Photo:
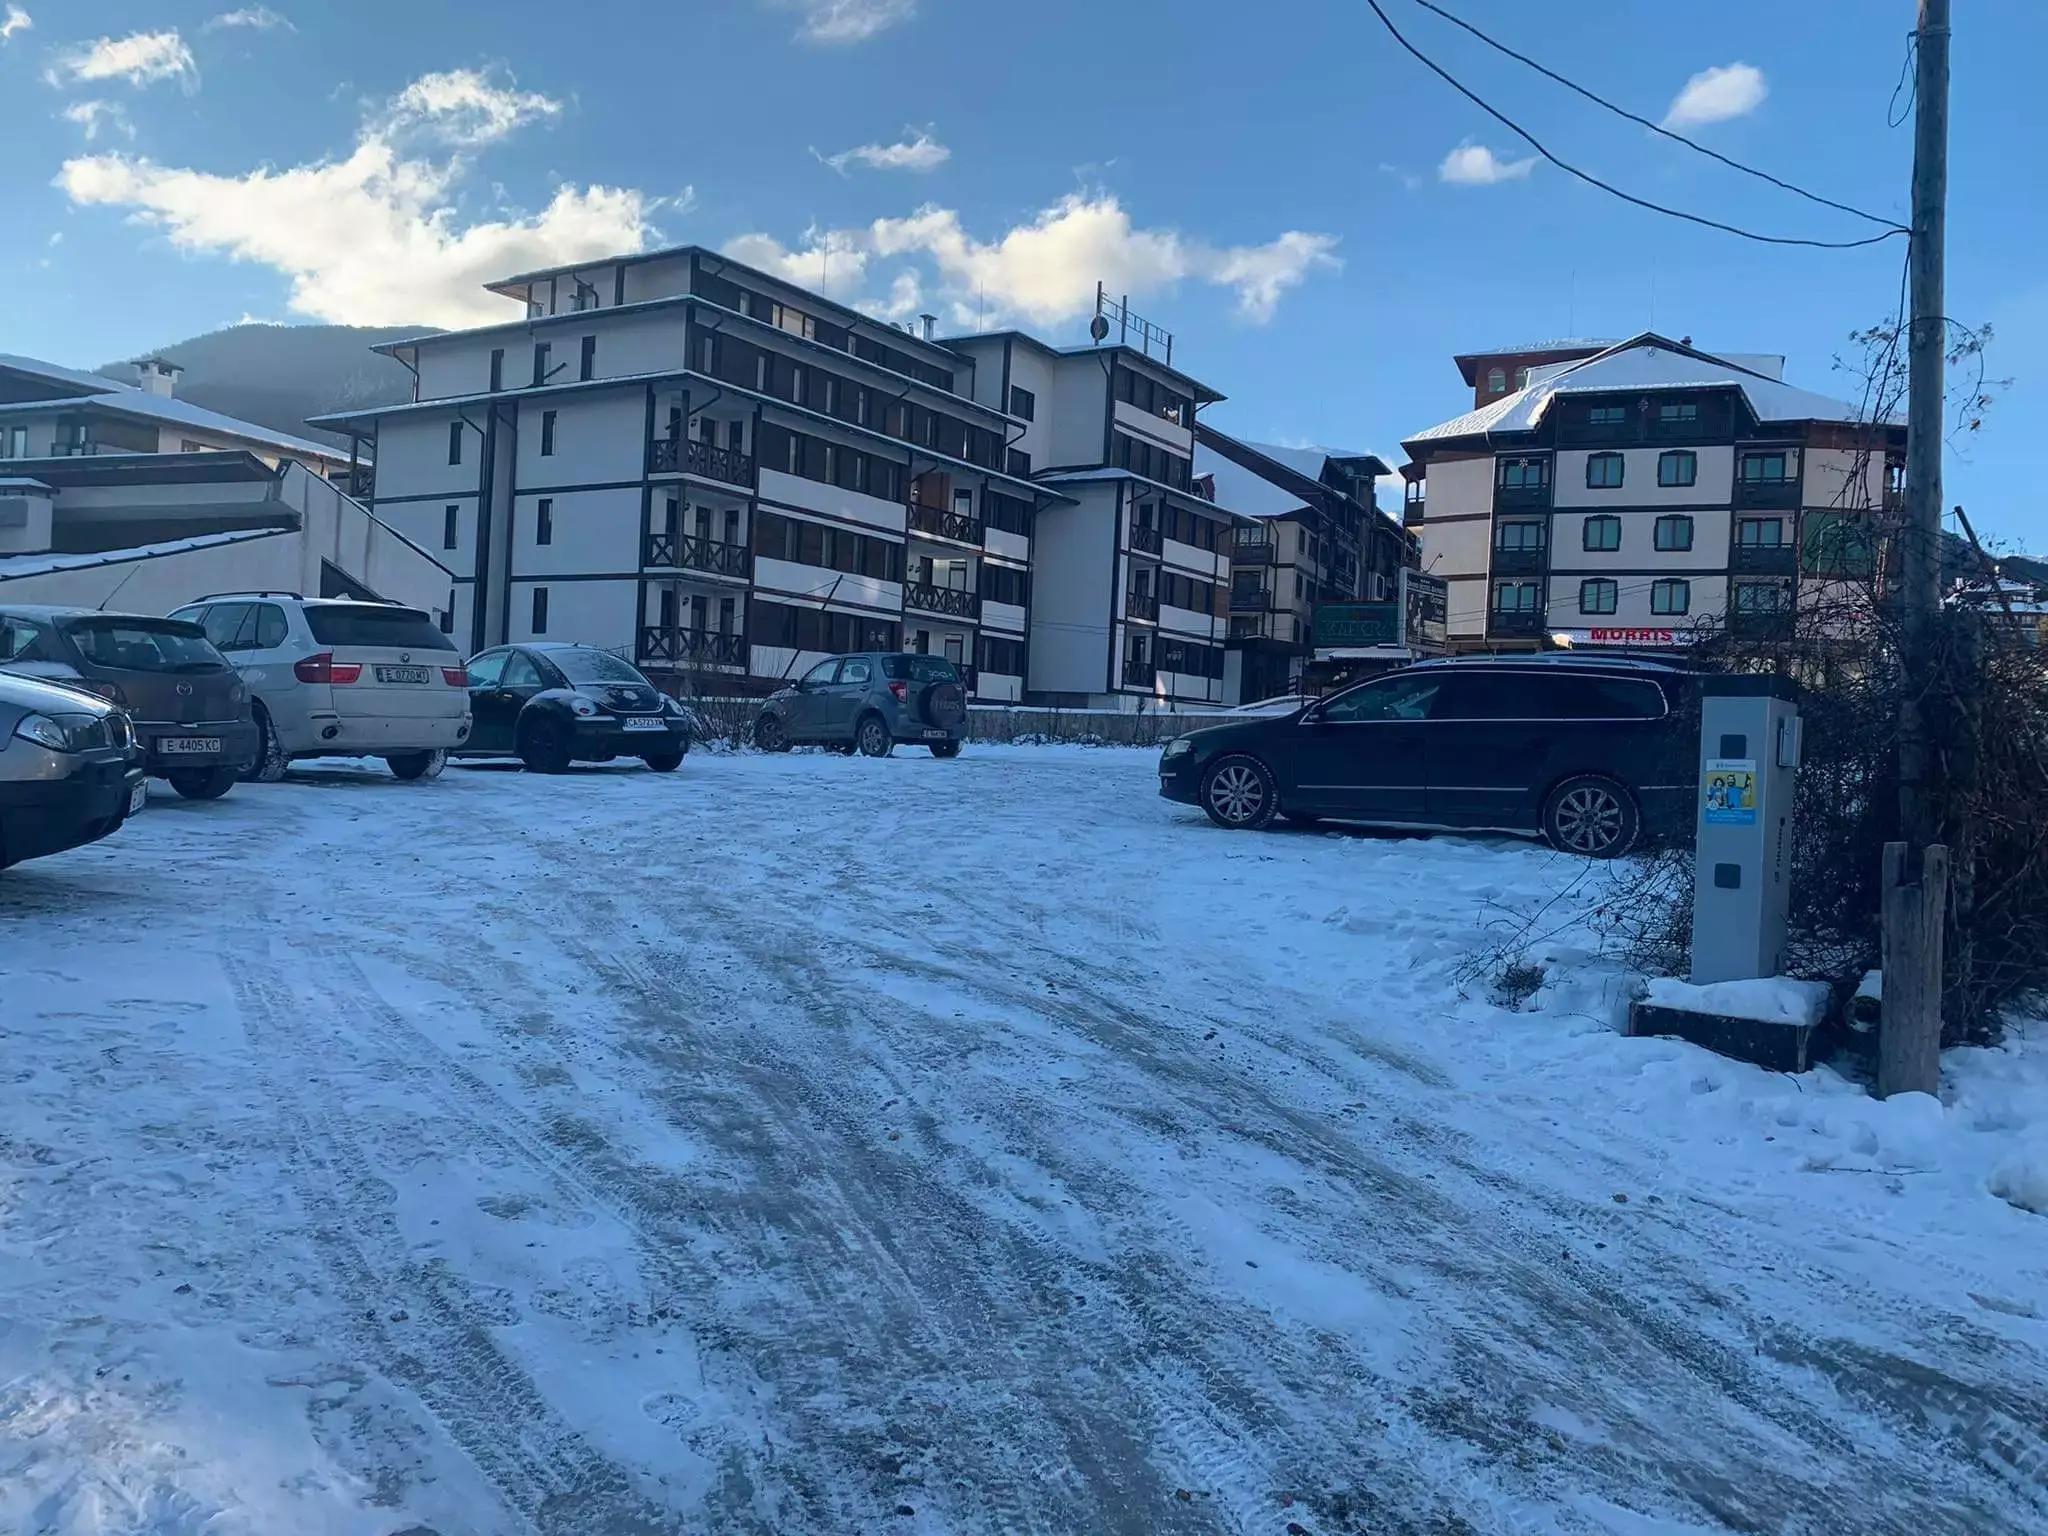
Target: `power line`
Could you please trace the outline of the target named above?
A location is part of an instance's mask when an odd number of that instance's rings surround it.
[[[1834,241],[1768,235],[1653,202],[1625,191],[1562,160],[1525,129],[1480,97],[1410,42],[1393,23],[1378,0],[1367,0],[1368,6],[1400,46],[1475,105],[1530,145],[1540,156],[1573,177],[1633,205],[1674,218],[1764,244],[1831,249],[1851,249],[1875,244],[1910,231],[1895,226],[1875,235],[1856,240]]]
[[[1493,38],[1484,31],[1429,0],[1416,0],[1417,4],[1556,83],[1615,114],[1727,166],[1820,205],[1841,211],[1885,227],[1888,232],[1908,233],[1897,221],[1826,198],[1720,153],[1617,104]]]

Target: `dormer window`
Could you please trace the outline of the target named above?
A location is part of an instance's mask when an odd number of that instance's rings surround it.
[[[1497,394],[1505,391],[1507,386],[1507,377],[1505,371],[1498,366],[1489,371],[1487,378],[1487,386],[1488,392]]]

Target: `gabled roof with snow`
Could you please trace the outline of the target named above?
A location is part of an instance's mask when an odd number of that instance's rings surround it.
[[[101,380],[108,391],[47,400],[0,403],[0,418],[62,410],[96,409],[134,419],[210,433],[294,456],[312,457],[335,463],[345,462],[347,456],[334,446],[303,439],[180,400]]]
[[[14,354],[0,353],[0,371],[11,372],[35,378],[47,383],[90,392],[113,392],[132,387],[98,374],[65,368],[42,360]]]
[[[1328,495],[1349,497],[1348,491],[1323,479],[1329,464],[1364,460],[1377,473],[1392,474],[1379,456],[1338,449],[1279,445],[1234,438],[1203,422],[1198,426],[1193,473],[1212,477],[1218,504],[1245,516],[1256,518],[1286,517],[1309,509],[1309,493],[1294,480],[1311,482]]]
[[[267,527],[210,533],[102,551],[78,553],[45,552],[0,557],[0,582],[40,575],[138,561],[287,534],[295,531],[288,527]]]
[[[1195,448],[1193,472],[1197,477],[1208,475],[1213,478],[1218,505],[1238,514],[1255,518],[1284,517],[1307,509],[1307,500],[1294,490],[1261,476],[1254,470],[1239,464],[1199,441]]]
[[[1774,377],[1731,360],[1702,353],[1652,333],[1643,333],[1587,359],[1535,369],[1525,388],[1407,438],[1407,445],[1488,434],[1519,433],[1535,430],[1558,395],[1621,392],[1656,392],[1721,387],[1738,387],[1759,422],[1819,421],[1852,423],[1862,419],[1857,408],[1841,400],[1789,386]]]

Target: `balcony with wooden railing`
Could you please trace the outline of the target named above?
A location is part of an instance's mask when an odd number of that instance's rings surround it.
[[[661,436],[649,444],[648,473],[687,473],[730,484],[751,487],[755,481],[755,465],[752,457],[737,450],[691,438]]]
[[[927,583],[911,582],[903,587],[903,603],[906,613],[914,611],[973,622],[978,620],[980,613],[980,595],[970,590]]]
[[[1271,600],[1271,589],[1261,585],[1233,585],[1229,594],[1229,608],[1231,612],[1262,612],[1269,609]]]
[[[1132,659],[1126,659],[1123,665],[1123,681],[1126,686],[1150,689],[1154,687],[1156,682],[1156,668],[1151,662]]]
[[[656,532],[647,535],[644,542],[644,566],[697,571],[715,575],[744,579],[750,574],[750,551],[746,545],[729,543],[689,534]]]
[[[1132,591],[1126,594],[1125,607],[1125,618],[1156,623],[1159,613],[1158,597],[1151,593]]]
[[[1129,540],[1131,548],[1135,551],[1154,556],[1161,555],[1163,548],[1163,536],[1158,526],[1142,525],[1133,525],[1130,530]]]
[[[695,629],[675,625],[663,626],[642,626],[639,632],[639,663],[644,666],[669,667],[705,666],[744,667],[749,659],[746,638],[741,634]]]
[[[913,501],[908,504],[908,527],[911,532],[922,536],[980,547],[983,541],[983,524],[978,518],[949,509]]]

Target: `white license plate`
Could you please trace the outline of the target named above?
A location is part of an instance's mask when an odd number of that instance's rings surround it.
[[[128,799],[128,815],[132,816],[139,813],[145,806],[147,798],[147,787],[146,782],[139,782],[132,787]]]
[[[158,750],[166,755],[218,755],[221,751],[221,738],[212,736],[162,737],[157,743]]]
[[[949,733],[942,729],[925,729],[921,734],[924,739],[939,740],[947,739]]]
[[[430,670],[424,666],[392,665],[377,664],[374,668],[376,682],[389,684],[424,685],[430,683]]]
[[[665,731],[666,722],[660,717],[628,717],[623,720],[623,729],[629,731]]]

